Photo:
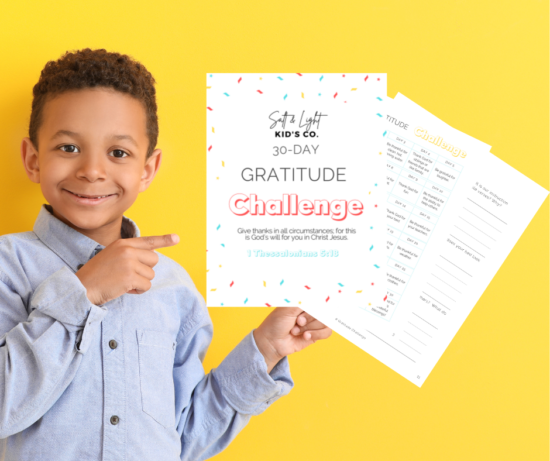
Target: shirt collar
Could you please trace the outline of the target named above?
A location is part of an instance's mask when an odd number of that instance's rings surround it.
[[[43,204],[34,225],[33,231],[43,243],[55,253],[76,272],[81,264],[85,264],[94,256],[105,247],[97,242],[72,228],[54,216],[50,205]],[[136,224],[130,219],[123,216],[121,228],[121,238],[131,238],[140,236],[140,231]]]

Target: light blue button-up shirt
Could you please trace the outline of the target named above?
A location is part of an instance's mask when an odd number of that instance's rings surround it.
[[[91,304],[75,271],[104,247],[51,215],[48,205],[43,205],[31,232],[0,236],[0,460],[26,461],[149,460],[154,461],[203,460],[221,452],[247,423],[252,415],[260,414],[273,402],[290,391],[293,386],[287,358],[281,359],[270,373],[251,332],[233,349],[217,368],[205,375],[202,362],[213,335],[213,325],[203,299],[186,271],[172,259],[160,254],[151,289],[142,294],[126,294],[100,306]],[[123,217],[122,237],[139,237],[139,230],[132,220]]]

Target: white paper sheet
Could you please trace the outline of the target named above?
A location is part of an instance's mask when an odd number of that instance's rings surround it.
[[[207,74],[207,303],[208,307],[300,306],[314,315],[328,315],[328,323],[336,332],[347,328],[332,318],[336,314],[348,323],[363,323],[371,306],[385,308],[386,292],[385,253],[385,161],[383,153],[383,99],[386,93],[386,74],[239,74]],[[293,197],[298,201],[327,201],[331,203],[331,213],[292,212]],[[264,203],[254,215],[249,209],[253,194]],[[351,213],[351,201],[361,201],[363,213]],[[332,207],[338,202],[348,201],[348,211]],[[339,176],[331,181],[329,173],[337,171]],[[317,180],[321,168],[323,177]],[[281,210],[275,210],[282,200]],[[236,196],[241,201],[231,202]]]
[[[386,138],[388,198],[388,313],[383,319],[376,318],[366,329],[371,339],[365,350],[416,385],[421,386],[547,196],[547,191],[490,153],[490,146],[450,127],[402,95],[398,95],[388,106]]]

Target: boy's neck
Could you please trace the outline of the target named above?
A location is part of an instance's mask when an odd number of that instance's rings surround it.
[[[121,216],[115,220],[97,229],[82,229],[74,225],[64,217],[57,214],[53,208],[51,208],[53,215],[58,219],[73,229],[93,240],[105,247],[117,240],[121,238],[121,229],[123,216]]]

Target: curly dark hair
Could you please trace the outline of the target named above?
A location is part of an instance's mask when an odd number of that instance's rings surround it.
[[[56,61],[48,61],[41,73],[39,80],[33,88],[33,98],[29,129],[29,137],[36,148],[38,148],[38,141],[37,134],[42,121],[43,108],[47,100],[66,91],[97,87],[109,87],[132,96],[143,103],[146,112],[147,122],[146,126],[149,143],[146,158],[150,157],[156,145],[158,137],[158,125],[155,83],[153,76],[143,65],[127,55],[112,52],[108,52],[104,49],[93,50],[87,48],[72,52],[68,51]]]

